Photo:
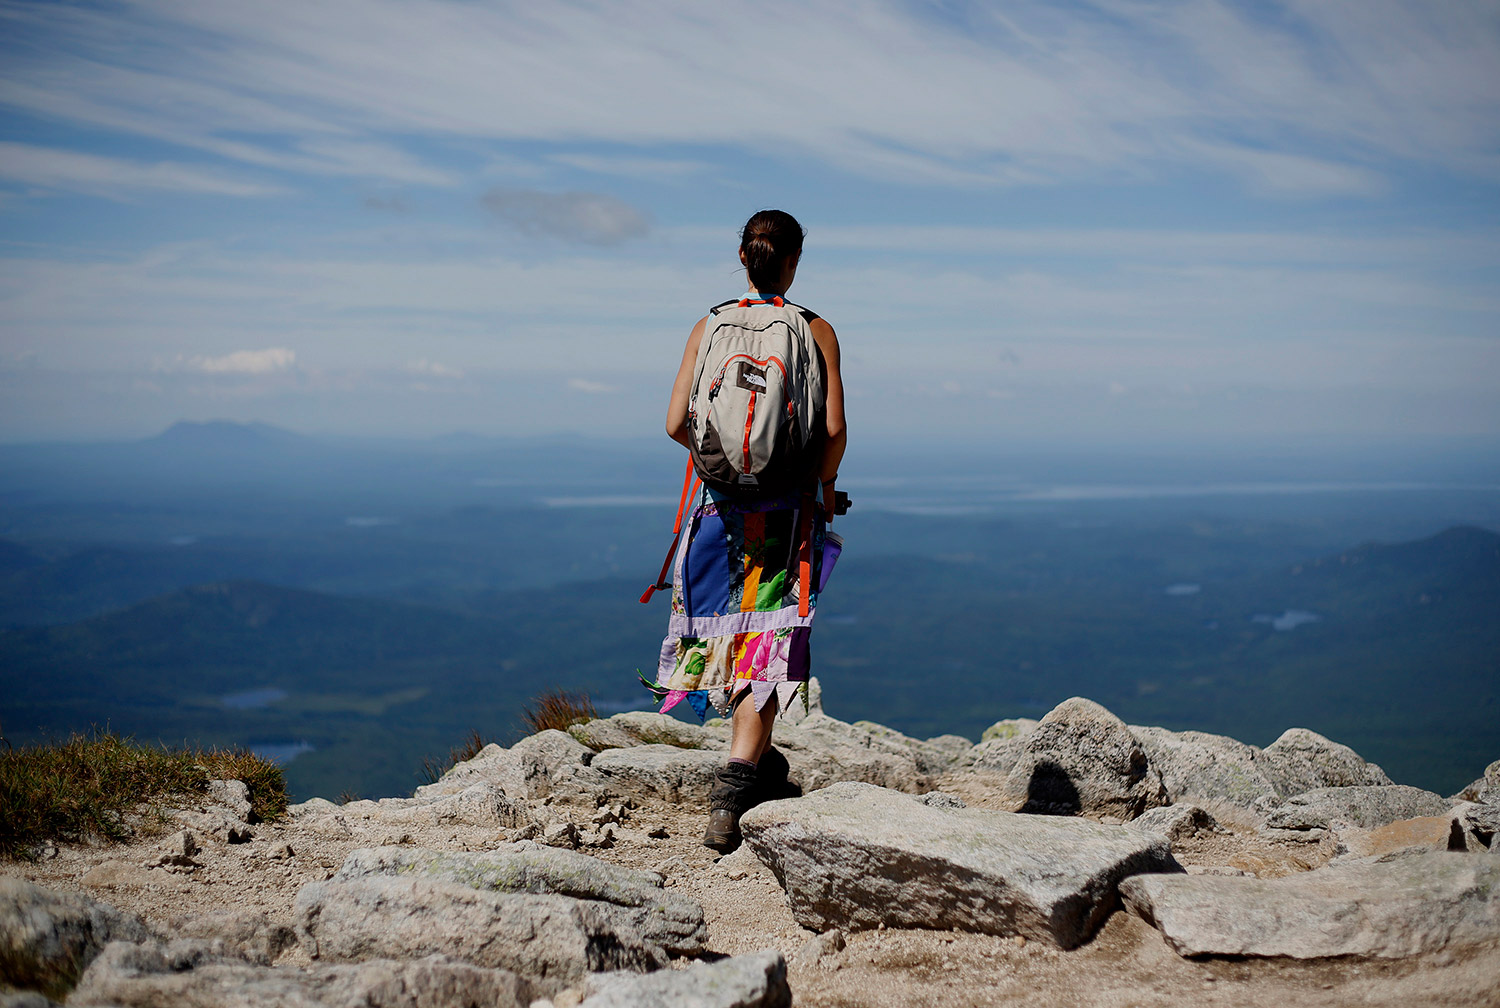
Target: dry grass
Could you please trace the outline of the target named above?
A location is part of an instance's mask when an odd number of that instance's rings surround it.
[[[595,719],[597,714],[589,697],[583,692],[572,693],[558,688],[544,693],[535,698],[532,705],[522,709],[522,718],[532,734],[550,729],[566,731],[568,727]]]
[[[265,819],[276,819],[285,811],[286,797],[280,767],[249,752],[226,750],[173,750],[144,745],[106,730],[95,730],[88,734],[74,734],[62,742],[41,744],[0,753],[0,857],[27,858],[44,841],[75,842],[93,838],[120,842],[130,837],[143,809],[148,813],[170,796],[200,795],[211,778],[243,779],[249,787],[253,814]]]

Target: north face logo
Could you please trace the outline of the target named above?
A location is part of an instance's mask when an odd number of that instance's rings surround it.
[[[741,361],[736,383],[740,387],[753,391],[765,391],[767,386],[765,369],[754,365],[747,361]]]

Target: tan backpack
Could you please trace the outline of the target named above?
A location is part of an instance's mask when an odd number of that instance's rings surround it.
[[[712,309],[699,348],[688,412],[693,462],[699,476],[711,488],[738,495],[763,497],[802,491],[819,463],[825,434],[825,390],[822,360],[809,324],[819,316],[778,296],[767,299],[728,301]]]

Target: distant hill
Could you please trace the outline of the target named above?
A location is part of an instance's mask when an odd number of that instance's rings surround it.
[[[1450,528],[1425,539],[1399,544],[1369,544],[1308,563],[1295,565],[1287,571],[1287,588],[1300,601],[1332,607],[1365,604],[1378,600],[1388,603],[1471,605],[1500,595],[1500,533],[1470,526]]]
[[[239,451],[249,449],[282,448],[306,445],[313,442],[311,438],[277,426],[260,422],[245,423],[225,420],[203,421],[178,421],[157,435],[142,440],[143,444],[198,450]]]
[[[289,784],[296,794],[398,793],[416,786],[422,758],[443,753],[470,729],[505,738],[518,727],[521,707],[549,686],[587,690],[597,697],[645,697],[631,670],[659,645],[659,626],[620,633],[640,588],[616,582],[563,590],[516,592],[490,598],[483,613],[461,613],[377,599],[349,598],[249,582],[196,585],[120,611],[65,625],[0,631],[0,719],[10,740],[18,743],[100,724],[146,739],[219,745],[306,743],[315,748],[288,767]],[[236,707],[236,697],[258,694],[272,700]]]
[[[1092,696],[1132,723],[1215,731],[1264,746],[1289,725],[1302,725],[1353,746],[1401,781],[1453,794],[1500,754],[1500,534],[1460,527],[1415,542],[1366,545],[1289,565],[1249,571],[1202,555],[1193,584],[1176,584],[1186,568],[1134,529],[1063,530],[1046,537],[1033,527],[969,522],[940,526],[963,531],[962,552],[926,556],[868,555],[852,549],[836,573],[814,637],[814,661],[830,710],[847,719],[870,719],[918,736],[953,731],[973,738],[1000,716],[1038,716],[1071,694]],[[471,726],[498,736],[511,730],[522,705],[549,685],[588,690],[602,702],[645,702],[634,673],[652,671],[666,610],[636,604],[641,582],[593,579],[517,591],[464,586],[454,567],[430,566],[432,605],[335,595],[238,580],[200,585],[66,625],[0,631],[0,689],[6,733],[14,740],[103,722],[148,737],[226,744],[305,742],[315,748],[287,768],[298,795],[409,791],[422,756],[445,750]],[[454,516],[475,551],[506,530],[499,548],[509,557],[531,548],[540,562],[562,554],[556,535],[580,536],[596,519],[566,512],[537,525],[484,514]],[[75,586],[115,560],[85,551],[71,575]],[[270,690],[261,705],[226,706],[225,697]]]
[[[1413,543],[1369,545],[1258,575],[1203,580],[1169,595],[1160,581],[1148,589],[1126,573],[1101,582],[1075,576],[1019,589],[997,577],[993,567],[922,559],[898,565],[856,557],[841,569],[814,646],[826,695],[847,697],[841,710],[919,735],[948,730],[974,735],[1001,710],[1012,716],[1038,716],[1069,694],[1094,696],[1131,722],[1216,731],[1264,746],[1288,725],[1304,725],[1370,754],[1398,780],[1452,793],[1500,755],[1500,535],[1462,527]]]

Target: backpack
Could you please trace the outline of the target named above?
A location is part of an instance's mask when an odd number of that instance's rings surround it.
[[[700,343],[688,413],[691,446],[673,531],[674,536],[657,579],[639,599],[648,604],[654,592],[670,587],[667,578],[699,480],[719,490],[740,495],[764,496],[805,490],[820,460],[826,433],[823,360],[809,325],[819,316],[778,296],[767,300],[738,299],[713,307]],[[798,529],[800,613],[807,616],[811,554],[811,508],[803,507]]]
[[[720,491],[743,496],[768,496],[800,491],[819,463],[825,434],[823,363],[809,324],[819,316],[778,296],[765,300],[731,300],[712,308],[699,348],[687,416],[694,467],[705,484]]]

